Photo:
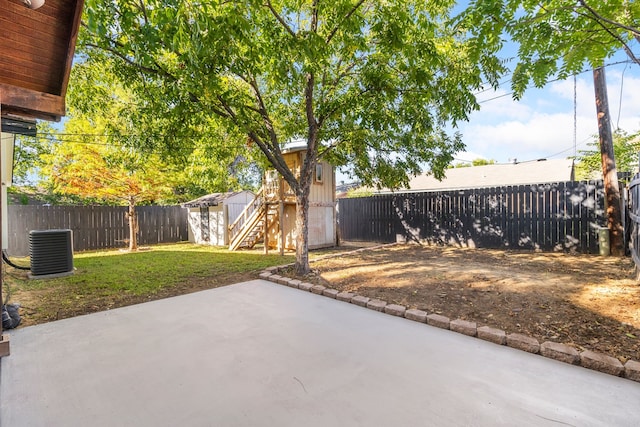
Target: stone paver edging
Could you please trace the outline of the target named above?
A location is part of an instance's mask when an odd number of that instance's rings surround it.
[[[281,275],[284,270],[291,268],[294,264],[266,268],[259,276],[262,279],[306,291],[390,315],[404,318],[432,326],[450,330],[490,342],[550,358],[560,361],[635,381],[640,383],[640,362],[633,360],[628,360],[624,365],[616,358],[588,350],[581,352],[566,344],[552,342],[548,341],[541,344],[535,338],[520,334],[507,334],[505,331],[487,326],[479,326],[475,323],[462,319],[451,320],[447,317],[436,313],[428,313],[422,310],[412,309],[396,304],[389,304],[385,301],[374,299],[349,292],[342,291],[289,278]],[[348,252],[327,255],[316,259],[311,262],[347,254],[397,245],[396,244],[382,245],[359,249]]]

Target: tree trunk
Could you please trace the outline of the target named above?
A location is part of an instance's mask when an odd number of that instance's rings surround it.
[[[308,248],[308,223],[309,197],[311,185],[311,179],[305,179],[303,175],[300,178],[300,191],[296,193],[296,257],[295,270],[298,275],[305,275],[310,272]]]
[[[129,242],[129,251],[135,251],[138,249],[137,236],[138,225],[137,216],[135,208],[135,198],[131,197],[129,199],[129,208],[128,212],[129,226],[130,237]]]
[[[597,113],[599,134],[599,141],[601,154],[604,184],[605,197],[607,206],[606,211],[608,228],[610,232],[610,241],[611,255],[618,256],[624,256],[625,252],[624,243],[624,234],[622,222],[621,207],[621,199],[613,147],[613,139],[611,129],[606,85],[605,72],[603,66],[593,70],[594,83]]]

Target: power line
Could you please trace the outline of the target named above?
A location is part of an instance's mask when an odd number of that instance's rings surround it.
[[[480,101],[478,101],[478,105],[484,103],[505,97],[511,95],[515,94],[515,90],[507,93],[499,95],[495,97]],[[618,65],[625,64],[625,69],[628,64],[634,62],[630,60],[625,60],[623,61],[618,61],[613,63],[605,64],[604,67],[608,67]],[[546,84],[552,83],[566,79],[559,77],[548,81],[547,80]],[[593,70],[585,70],[580,72],[573,74],[574,78],[578,75],[584,74],[589,72]],[[487,89],[474,93],[474,96],[485,92],[491,89]],[[527,89],[532,89],[534,86],[528,86]],[[505,81],[505,83],[512,81],[512,79]],[[499,84],[496,90],[500,88],[500,84]]]
[[[575,151],[577,147],[582,145],[588,141],[591,140],[591,137],[587,137],[581,142],[577,144],[573,143],[575,144],[573,146],[559,152],[544,157],[547,158],[554,157],[567,152],[573,149],[574,151],[574,158],[576,155]]]
[[[625,64],[625,68],[623,70],[621,77],[620,93],[619,98],[619,108],[617,120],[616,125],[616,129],[619,129],[619,123],[621,115],[622,103],[623,94],[624,80],[625,73],[627,69],[628,64]]]
[[[85,145],[91,145],[126,149],[133,147],[123,144],[115,144],[104,142],[95,141],[96,138],[106,138],[121,135],[93,134],[76,134],[66,133],[64,134],[51,134],[39,135],[31,138],[42,140],[46,140],[56,143],[65,143]],[[183,145],[167,146],[164,150],[156,146],[146,151],[153,153],[160,154],[172,151],[190,151],[201,147],[197,145]],[[237,148],[243,145],[242,141],[236,143],[216,144],[216,148],[223,149]],[[73,138],[77,136],[81,138],[94,138],[94,140],[81,139]],[[195,136],[191,137],[186,136],[182,139],[199,138]],[[155,138],[164,138],[165,136],[158,137],[156,134]],[[25,138],[29,138],[27,135]],[[58,136],[64,136],[61,138]]]

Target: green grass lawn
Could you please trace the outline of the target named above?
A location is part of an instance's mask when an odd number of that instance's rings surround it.
[[[4,299],[8,294],[10,303],[20,303],[24,326],[34,324],[182,294],[226,285],[255,278],[266,267],[294,262],[294,255],[265,255],[258,250],[231,252],[223,248],[182,243],[178,244],[153,246],[149,250],[130,253],[114,250],[74,254],[75,273],[70,276],[52,279],[30,280],[25,272],[8,267],[5,277]]]

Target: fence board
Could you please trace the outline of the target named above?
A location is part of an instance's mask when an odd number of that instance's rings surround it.
[[[636,267],[636,278],[640,278],[640,197],[640,174],[636,174],[629,184],[629,188],[630,210],[628,215],[631,222],[630,239],[630,251]]]
[[[29,230],[68,229],[73,230],[73,246],[75,251],[106,249],[126,246],[129,234],[129,227],[126,217],[127,207],[95,206],[69,206],[9,205],[8,210],[8,220],[9,230],[7,251],[13,256],[25,256],[29,254]],[[138,245],[144,245],[188,241],[187,211],[179,206],[141,206],[136,208],[139,222]]]
[[[383,194],[364,198],[340,199],[338,219],[341,238],[348,241],[394,242],[398,239],[407,241],[414,240],[437,244],[452,244],[469,247],[539,249],[548,251],[555,250],[589,253],[598,253],[597,229],[605,224],[604,211],[603,186],[601,181],[593,182],[574,182],[432,192]]]

